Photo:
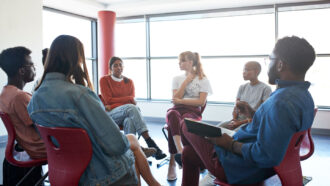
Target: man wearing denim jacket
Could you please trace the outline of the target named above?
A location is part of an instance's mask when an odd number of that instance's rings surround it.
[[[206,139],[188,132],[185,124],[182,128],[185,144],[183,152],[183,178],[182,185],[194,186],[198,184],[199,165],[203,165],[215,176],[220,180],[232,184],[252,184],[260,182],[275,174],[272,167],[279,165],[284,157],[292,136],[297,132],[306,130],[312,126],[314,115],[314,102],[308,90],[310,83],[305,80],[305,74],[315,60],[315,52],[312,46],[304,39],[293,36],[280,39],[276,44],[270,59],[268,74],[270,84],[277,84],[277,89],[271,95],[266,102],[263,103],[255,113],[251,107],[243,102],[238,102],[237,105],[241,113],[253,119],[251,123],[243,127],[232,137],[224,134],[220,137]]]

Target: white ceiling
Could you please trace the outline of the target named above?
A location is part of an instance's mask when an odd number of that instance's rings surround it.
[[[217,9],[226,8],[241,7],[261,5],[267,5],[287,3],[304,2],[319,1],[317,0],[44,0],[43,2],[44,6],[71,12],[78,14],[97,18],[97,12],[101,10],[110,10],[116,12],[117,17],[121,17],[141,15],[154,14],[175,12],[179,12],[200,10]]]

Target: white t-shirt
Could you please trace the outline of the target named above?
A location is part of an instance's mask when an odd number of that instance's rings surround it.
[[[197,75],[193,80],[192,82],[191,82],[186,86],[183,98],[199,98],[199,93],[201,92],[205,92],[209,94],[207,95],[211,95],[212,93],[212,89],[209,81],[205,76],[201,81]],[[178,90],[186,78],[186,77],[185,73],[184,75],[177,76],[173,78],[172,86],[172,90]]]

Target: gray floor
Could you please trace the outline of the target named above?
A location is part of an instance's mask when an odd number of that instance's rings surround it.
[[[330,186],[330,175],[329,171],[330,163],[330,136],[313,135],[313,139],[315,144],[315,151],[312,157],[306,160],[301,162],[302,165],[303,175],[312,177],[312,181],[310,181],[306,186]],[[161,162],[160,160],[156,160],[150,156],[149,160],[152,161],[151,170],[156,179],[163,185],[175,186],[176,185],[181,185],[182,169],[177,169],[177,180],[173,182],[168,182],[166,178],[168,166],[168,163],[157,169],[157,163]],[[157,123],[148,123],[150,134],[161,148],[164,152],[168,152],[167,142],[164,136],[161,131],[163,124]],[[5,145],[0,145],[0,158],[2,161],[4,157]],[[142,146],[146,146],[146,145],[143,139],[139,139]],[[0,175],[2,175],[2,163],[0,169]],[[0,176],[0,185],[2,182],[2,176]],[[143,180],[142,181],[142,185],[147,185]],[[203,176],[201,173],[201,177]]]
[[[302,167],[303,175],[306,176],[312,177],[312,180],[306,186],[330,186],[330,136],[314,135],[313,134],[313,138],[315,146],[315,151],[311,158],[301,162]],[[169,186],[181,185],[182,170],[178,169],[177,168],[178,178],[175,182],[168,182],[166,179],[168,164],[165,165],[157,169],[156,163],[160,162],[152,158],[148,158],[153,161],[151,168],[153,174],[158,181],[163,185],[171,185]],[[149,130],[151,131],[150,133],[157,143],[161,145],[162,149],[168,152],[167,142],[164,136],[161,131],[163,124],[155,123],[148,123]],[[144,140],[140,138],[140,143],[145,146]],[[146,183],[142,182],[142,185],[147,185]]]

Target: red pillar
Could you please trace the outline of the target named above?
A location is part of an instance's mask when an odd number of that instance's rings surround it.
[[[108,64],[109,61],[112,56],[114,56],[114,29],[116,18],[116,16],[115,12],[111,11],[99,11],[98,14],[98,26],[99,34],[98,38],[99,48],[99,58],[98,63],[99,63],[98,67],[99,71],[98,70],[100,78],[101,77],[108,74],[109,73]]]

